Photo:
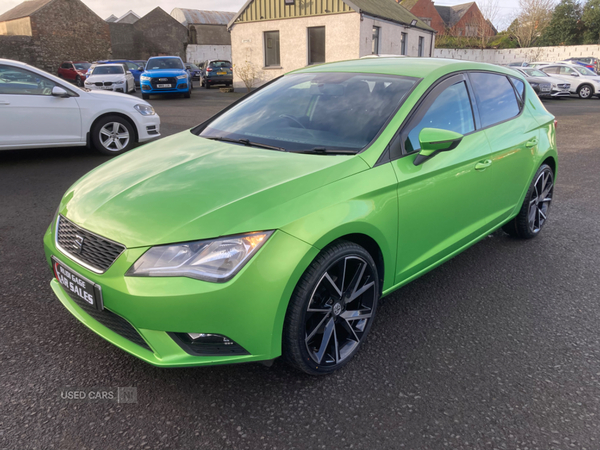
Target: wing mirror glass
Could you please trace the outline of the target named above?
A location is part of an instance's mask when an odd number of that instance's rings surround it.
[[[52,96],[63,98],[65,98],[69,97],[69,93],[63,88],[58,86],[54,86],[51,92]]]
[[[571,72],[571,76],[576,77],[580,76],[579,75],[577,72],[573,72],[572,74]]]
[[[449,130],[438,129],[434,128],[423,128],[419,135],[419,140],[421,149],[413,163],[415,165],[420,165],[440,152],[452,150],[458,146],[463,139],[463,135]]]

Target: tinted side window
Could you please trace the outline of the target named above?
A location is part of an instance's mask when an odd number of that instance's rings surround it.
[[[407,153],[420,150],[419,134],[423,128],[436,128],[453,131],[462,134],[466,134],[475,130],[472,110],[467,90],[464,81],[460,81],[444,90],[431,105],[421,120],[409,133],[405,142],[405,149]]]
[[[53,87],[56,86],[56,83],[29,71],[15,67],[0,65],[0,94],[19,95],[41,95],[50,96]]]
[[[469,75],[472,83],[482,123],[482,127],[490,126],[517,116],[520,112],[519,106],[514,89],[506,76],[497,74],[485,73],[470,73]]]
[[[559,73],[559,67],[553,66],[551,67],[545,67],[541,69],[546,73],[557,74]]]
[[[573,69],[570,68],[565,66],[561,66],[560,68],[560,72],[558,73],[562,74],[569,75],[574,72]]]

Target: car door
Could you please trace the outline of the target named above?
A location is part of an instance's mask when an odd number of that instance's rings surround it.
[[[75,143],[84,141],[81,122],[80,111],[76,98],[76,93],[72,90],[38,74],[21,68],[0,64],[0,73],[10,72],[12,76],[10,81],[0,75],[0,147],[16,147],[23,146],[31,147]],[[56,86],[60,86],[72,94],[66,98],[57,97],[52,95],[52,89]]]
[[[486,182],[496,187],[488,192],[488,201],[486,207],[487,220],[491,227],[499,226],[508,219],[519,205],[524,190],[528,188],[533,169],[534,160],[533,155],[537,148],[540,132],[538,123],[525,106],[526,91],[524,82],[518,78],[490,72],[469,72],[469,76],[482,126],[491,148],[485,171]]]
[[[468,78],[462,73],[443,80],[431,90],[412,113],[390,144],[390,155],[398,180],[399,221],[396,283],[404,282],[452,254],[482,235],[490,228],[488,221],[490,192],[500,187],[491,184],[487,172],[476,169],[489,159],[490,147],[485,132],[480,129],[478,116],[473,107],[471,90]],[[420,149],[418,137],[422,128],[438,128],[452,131],[465,135],[459,145],[453,150],[439,153],[416,167],[414,161]]]
[[[566,66],[549,66],[540,68],[544,72],[550,75],[550,76],[558,78],[565,82],[570,83],[571,87],[569,92],[576,93],[577,89],[581,83],[577,76],[579,74],[573,75],[574,71],[570,68]]]

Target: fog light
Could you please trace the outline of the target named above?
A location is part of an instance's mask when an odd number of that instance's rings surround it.
[[[245,355],[250,354],[244,348],[229,338],[220,334],[204,333],[168,333],[175,342],[184,350],[188,353],[195,356],[207,356],[230,355],[234,354],[241,355]]]

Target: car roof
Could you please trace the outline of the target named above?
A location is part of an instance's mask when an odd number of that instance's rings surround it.
[[[438,77],[446,73],[457,72],[465,70],[475,70],[496,72],[508,75],[518,75],[511,68],[490,64],[459,60],[439,58],[407,57],[403,58],[375,58],[359,59],[329,63],[302,68],[291,73],[334,72],[348,72],[380,74],[424,78],[429,76]]]
[[[124,68],[123,64],[121,63],[106,63],[108,64],[104,64],[96,65],[96,67],[100,66],[105,67],[119,67]]]

